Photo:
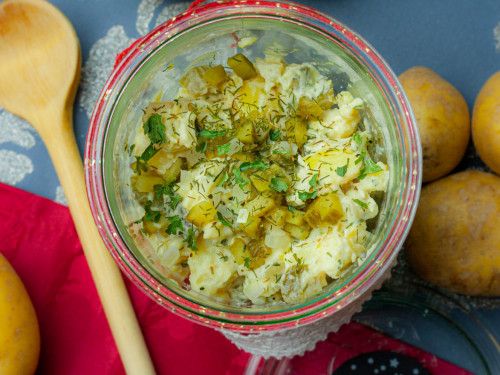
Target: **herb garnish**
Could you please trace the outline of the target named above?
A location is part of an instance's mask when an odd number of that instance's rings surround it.
[[[207,149],[208,143],[206,141],[202,140],[198,142],[196,146],[196,151],[197,151],[201,153],[205,153],[206,149]]]
[[[366,209],[368,208],[368,205],[364,202],[358,199],[353,199],[353,201],[363,208]]]
[[[318,173],[317,173],[315,174],[311,177],[311,178],[309,182],[309,184],[313,189],[316,188],[318,180]]]
[[[184,231],[184,229],[182,221],[178,215],[174,215],[176,216],[166,218],[169,220],[169,225],[166,230],[166,233],[173,235],[176,235],[178,230],[183,231]]]
[[[288,190],[288,186],[286,182],[276,177],[272,177],[274,178],[271,178],[271,184],[268,186],[270,187],[274,190],[278,192],[285,192]]]
[[[226,134],[226,130],[221,130],[219,131],[215,130],[203,129],[198,135],[199,138],[213,139],[220,136],[225,136]]]
[[[234,169],[233,170],[233,174],[235,178],[236,183],[238,183],[241,189],[246,185],[250,183],[247,181],[242,177],[240,169],[236,168]]]
[[[161,212],[160,211],[152,210],[151,208],[152,204],[151,200],[146,201],[146,202],[144,206],[145,212],[145,214],[143,218],[144,221],[151,221],[155,223],[158,223],[161,216]]]
[[[168,196],[170,199],[169,205],[174,211],[181,200],[181,197],[174,190],[175,186],[174,186],[173,182],[169,182],[162,185],[156,185],[154,186],[154,190],[156,193],[156,198],[160,198],[164,195]]]
[[[353,140],[359,144],[362,144],[363,140],[360,134],[356,132],[355,134],[354,132],[352,139],[353,137]]]
[[[382,171],[382,168],[378,165],[373,162],[370,158],[365,158],[364,163],[364,168],[361,169],[360,174],[357,178],[361,180],[363,179],[369,174],[376,173]]]
[[[239,168],[241,172],[244,172],[250,169],[264,170],[269,168],[270,167],[261,160],[256,160],[252,162],[243,162],[240,166]]]
[[[147,134],[152,143],[165,143],[166,139],[165,133],[166,129],[165,125],[162,123],[162,119],[161,115],[157,114],[152,114],[143,125],[144,134]]]
[[[309,199],[315,199],[318,193],[318,191],[316,190],[312,192],[298,192],[299,199],[300,199],[303,201],[305,201]]]
[[[227,143],[222,145],[218,145],[217,148],[218,152],[218,156],[223,155],[221,154],[226,154],[230,151],[231,147],[231,142],[229,142]]]
[[[188,231],[186,238],[182,241],[187,243],[187,247],[195,251],[199,250],[198,249],[196,243],[196,238],[194,233],[193,228],[189,228]]]
[[[280,136],[280,132],[279,130],[271,129],[270,132],[269,137],[272,141],[276,141]]]
[[[349,158],[347,162],[344,166],[336,168],[336,174],[341,177],[344,177],[347,171],[348,166],[349,162]]]
[[[218,210],[217,215],[217,216],[220,222],[225,226],[232,227],[232,225]]]

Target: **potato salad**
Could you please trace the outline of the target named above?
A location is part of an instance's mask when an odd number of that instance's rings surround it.
[[[366,221],[377,216],[379,207],[371,194],[387,189],[388,168],[382,161],[375,162],[368,151],[373,136],[363,124],[360,112],[365,102],[346,91],[335,93],[331,82],[310,63],[287,64],[281,55],[271,53],[251,61],[241,53],[227,59],[227,66],[197,66],[186,71],[174,100],[152,102],[144,110],[143,123],[130,150],[135,159],[131,181],[137,200],[143,209],[143,215],[136,223],[155,249],[161,264],[184,280],[192,290],[209,296],[255,304],[278,303],[296,303],[319,292],[366,255],[366,244],[370,235]]]

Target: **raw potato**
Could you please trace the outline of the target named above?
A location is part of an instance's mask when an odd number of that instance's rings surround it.
[[[416,216],[408,238],[406,252],[409,263],[422,278],[451,291],[467,295],[482,296],[500,296],[500,178],[490,173],[475,171],[464,171],[441,179],[428,185],[423,188]]]
[[[22,282],[12,267],[4,256],[0,253],[0,373],[3,375],[31,375],[35,372],[38,362],[40,350],[40,336],[38,323],[34,308],[27,292]]]
[[[470,117],[468,107],[463,97],[457,89],[434,72],[427,68],[419,66],[411,68],[398,77],[410,101],[419,129],[421,139],[423,155],[423,182],[433,181],[451,172],[458,164],[464,155],[469,141],[470,133]]]
[[[474,105],[472,120],[472,135],[474,145],[480,157],[487,165],[491,169],[498,174],[500,174],[500,71],[488,79],[480,91]]]

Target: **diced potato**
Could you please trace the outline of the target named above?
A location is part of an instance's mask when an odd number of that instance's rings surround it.
[[[277,207],[271,211],[264,217],[274,225],[281,227],[283,227],[285,224],[288,211],[285,207]]]
[[[253,144],[255,140],[255,131],[254,126],[252,122],[247,120],[242,123],[238,128],[236,134],[236,138],[245,144]]]
[[[168,163],[170,156],[164,149],[160,149],[155,155],[148,160],[148,165],[152,167],[157,169],[159,168],[166,163]]]
[[[231,67],[236,74],[244,80],[247,80],[253,78],[258,75],[255,68],[251,62],[242,54],[238,53],[227,60],[227,64]]]
[[[307,121],[301,118],[297,117],[293,117],[286,121],[287,138],[290,142],[294,142],[300,148],[307,140]]]
[[[246,224],[242,227],[242,230],[248,237],[253,238],[258,238],[261,230],[262,219],[258,217],[253,216],[249,216],[249,217]]]
[[[303,225],[306,223],[304,218],[305,214],[305,212],[297,210],[293,211],[295,212],[287,211],[287,212],[285,220],[287,223],[299,226]]]
[[[316,118],[320,116],[323,111],[323,109],[316,101],[309,99],[305,97],[301,97],[299,100],[297,111],[297,115],[304,119],[311,117]]]
[[[304,240],[308,237],[310,233],[310,229],[309,225],[306,225],[300,226],[288,223],[286,223],[284,229],[293,237],[299,240]]]
[[[147,221],[143,219],[142,224],[143,222],[143,228],[146,233],[150,235],[154,234],[159,230],[163,232],[166,230],[169,224],[168,218],[165,216],[161,216],[157,224],[152,221]],[[168,234],[164,233],[165,237]]]
[[[208,67],[204,66],[198,66],[192,68],[188,71],[186,73],[180,80],[179,83],[190,91],[192,91],[193,86],[195,87],[199,85],[199,82],[203,81],[204,83],[203,77]]]
[[[268,194],[265,192],[259,195],[254,199],[245,204],[244,208],[248,210],[251,216],[259,217],[263,216],[275,208],[276,206],[275,200],[273,199],[272,194]]]
[[[163,177],[167,182],[176,181],[181,171],[183,160],[182,158],[177,158],[174,162],[169,169],[168,168],[163,176]]]
[[[330,109],[333,105],[337,103],[337,102],[334,95],[333,89],[329,89],[326,93],[322,94],[318,97],[316,101],[320,106],[323,110],[325,110]]]
[[[192,223],[198,227],[202,227],[213,220],[217,212],[216,208],[213,205],[210,201],[202,201],[191,208],[186,217],[186,220]]]
[[[217,65],[217,66],[209,68],[204,72],[203,77],[204,81],[211,85],[212,86],[217,88],[218,87],[227,80],[227,75],[222,65]]]
[[[343,209],[339,198],[336,193],[331,193],[317,198],[311,203],[306,212],[304,218],[312,227],[316,227],[326,225],[335,225],[343,216]]]
[[[145,174],[142,174],[136,177],[134,184],[134,188],[139,192],[144,193],[154,192],[154,186],[156,185],[160,185],[165,183],[165,180],[161,177],[154,176],[150,176]]]

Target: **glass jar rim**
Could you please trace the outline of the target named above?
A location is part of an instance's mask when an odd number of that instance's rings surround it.
[[[266,1],[246,0],[230,2],[215,2],[207,4],[200,8],[193,8],[159,26],[133,45],[116,65],[99,98],[90,121],[85,153],[85,168],[88,195],[93,215],[105,244],[125,274],[149,296],[175,313],[202,324],[242,332],[255,332],[262,329],[271,330],[294,327],[315,321],[343,308],[366,291],[373,282],[390,268],[408,232],[415,212],[420,191],[422,162],[418,130],[407,99],[393,72],[382,58],[363,38],[343,24],[329,16],[306,6],[286,1]],[[157,46],[187,32],[193,27],[201,27],[206,24],[234,17],[263,17],[282,20],[289,13],[298,17],[312,17],[319,25],[309,25],[319,32],[339,38],[357,52],[356,57],[362,60],[365,67],[372,69],[388,94],[400,110],[395,122],[401,121],[409,133],[408,150],[408,169],[404,175],[406,187],[400,198],[402,210],[401,221],[392,223],[383,243],[378,246],[382,251],[372,253],[372,259],[357,271],[357,276],[344,287],[332,293],[321,296],[305,304],[267,313],[239,313],[203,306],[176,293],[151,274],[128,249],[119,236],[105,195],[102,157],[104,150],[101,143],[106,133],[107,120],[112,116],[112,102],[117,100],[119,85],[123,83],[123,76],[141,64],[147,54],[153,52]],[[308,27],[305,21],[300,21],[302,26]]]

